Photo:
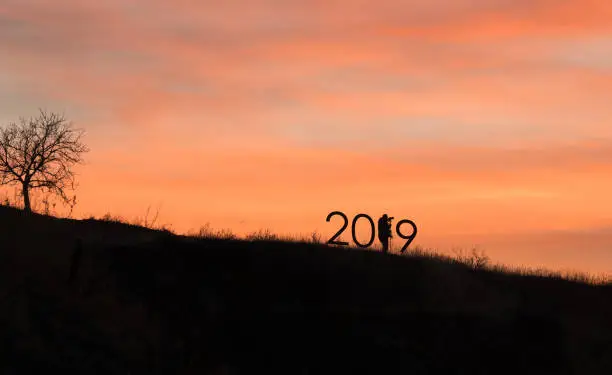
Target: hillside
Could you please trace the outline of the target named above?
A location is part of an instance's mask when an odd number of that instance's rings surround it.
[[[612,374],[612,287],[589,285],[557,279],[492,272],[425,257],[385,255],[375,252],[299,243],[204,240],[122,224],[90,220],[68,220],[37,215],[27,216],[15,209],[0,207],[0,374],[48,373],[153,374],[350,374],[354,373],[465,374]],[[83,244],[79,270],[72,282],[67,282],[72,256],[79,237]]]

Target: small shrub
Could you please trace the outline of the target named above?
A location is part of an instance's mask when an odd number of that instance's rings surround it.
[[[490,259],[483,250],[478,250],[477,248],[473,248],[469,254],[460,249],[454,250],[455,256],[455,260],[460,263],[468,266],[474,269],[483,269],[487,267],[490,263]]]
[[[223,228],[225,229],[220,229],[215,232],[215,238],[219,239],[228,240],[233,240],[238,238],[239,237],[235,234],[234,234],[232,230],[228,228]]]
[[[230,229],[221,229],[215,230],[211,228],[210,223],[206,223],[205,225],[201,226],[199,230],[194,234],[192,236],[202,239],[212,239],[233,240],[239,237]]]
[[[322,238],[320,233],[318,233],[315,229],[310,235],[310,241],[308,242],[315,244],[321,244],[322,242]]]
[[[117,223],[130,224],[121,217],[116,215],[112,215],[109,213],[107,213],[97,220],[112,223]]]
[[[140,220],[140,225],[147,228],[152,229],[157,229],[165,227],[165,226],[156,227],[156,223],[158,219],[160,210],[159,206],[156,211],[151,218],[149,217],[150,213],[151,206],[148,206],[145,214],[143,219]]]
[[[297,242],[307,244],[322,244],[322,239],[320,234],[319,234],[316,230],[309,234],[305,234],[294,236],[286,236],[282,239],[286,241],[293,242]]]
[[[246,240],[253,241],[277,241],[281,240],[280,236],[276,235],[277,234],[272,233],[270,229],[261,229],[259,230],[246,235]]]
[[[175,234],[175,233],[170,224],[161,224],[154,227],[150,228],[151,229],[159,230],[168,234]]]
[[[209,223],[204,224],[206,225],[201,226],[199,230],[195,233],[194,232],[193,236],[196,237],[204,239],[213,238],[213,231],[211,228]]]

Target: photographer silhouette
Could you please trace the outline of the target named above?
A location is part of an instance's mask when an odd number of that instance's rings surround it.
[[[389,249],[389,240],[392,236],[391,225],[391,221],[395,218],[390,216],[389,218],[387,214],[383,214],[378,221],[378,238],[382,245],[382,249],[383,253],[387,253]]]

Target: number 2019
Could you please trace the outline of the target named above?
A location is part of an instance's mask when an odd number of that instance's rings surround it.
[[[368,248],[374,243],[376,235],[376,227],[372,218],[366,214],[358,214],[353,218],[351,229],[353,242],[359,247],[364,248]],[[417,234],[417,226],[412,220],[404,219],[399,221],[398,221],[395,227],[395,231],[400,238],[407,240],[403,246],[401,252],[405,251],[413,241]],[[327,216],[326,221],[330,222],[331,218],[335,216],[341,216],[344,221],[344,223],[337,233],[329,239],[327,243],[330,244],[344,246],[348,246],[349,242],[340,241],[336,239],[347,229],[349,221],[347,216],[343,212],[337,211],[333,211]],[[356,232],[356,226],[358,221],[363,218],[369,222],[371,228],[370,237],[367,243],[362,243],[357,239]],[[405,224],[412,226],[412,233],[408,236],[401,231],[401,227]]]

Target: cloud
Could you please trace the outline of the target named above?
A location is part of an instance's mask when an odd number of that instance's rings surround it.
[[[337,1],[322,3],[285,2],[281,5],[264,2],[217,2],[202,4],[149,2],[146,8],[135,2],[73,2],[65,0],[51,6],[43,1],[8,2],[0,25],[3,45],[13,53],[1,65],[17,81],[4,91],[28,86],[56,101],[75,103],[92,111],[111,113],[124,126],[167,126],[178,119],[188,128],[210,127],[208,134],[243,132],[246,138],[263,131],[271,136],[306,133],[305,138],[321,132],[362,134],[368,140],[380,128],[383,139],[404,139],[427,133],[434,137],[502,142],[506,139],[522,139],[563,127],[566,140],[602,131],[609,118],[604,98],[612,83],[605,69],[607,56],[586,52],[583,58],[568,58],[568,51],[608,43],[600,36],[605,27],[592,22],[609,10],[606,5],[589,4],[578,11],[578,2],[472,2],[460,1],[436,3],[387,1],[382,3]],[[493,38],[493,24],[518,31],[505,39]],[[415,35],[388,31],[394,24],[420,30]],[[577,20],[587,19],[589,24],[565,22],[570,10]],[[563,27],[564,35],[538,32]],[[343,144],[342,135],[329,138]],[[534,25],[526,30],[520,20]],[[586,118],[590,124],[574,125]],[[465,39],[452,39],[466,33]]]

